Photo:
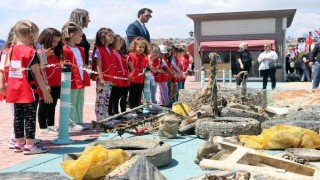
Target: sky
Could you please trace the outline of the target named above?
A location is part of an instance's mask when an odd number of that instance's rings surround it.
[[[297,9],[296,13],[291,26],[287,29],[286,36],[299,37],[306,33],[320,28],[320,10],[315,0],[220,0],[0,0],[0,15],[1,19],[0,32],[0,38],[5,40],[10,29],[18,20],[30,20],[37,24],[41,31],[48,27],[52,27],[61,30],[62,26],[68,21],[71,11],[77,8],[85,9],[89,12],[90,20],[89,26],[83,30],[89,39],[94,39],[96,33],[99,28],[104,27],[111,28],[115,33],[124,37],[126,29],[130,23],[137,19],[137,13],[139,9],[146,7],[153,10],[153,16],[146,25],[151,35],[151,39],[166,38],[189,38],[189,33],[193,28],[193,21],[185,15],[190,14],[216,13],[223,12],[236,12],[266,10],[293,9]]]

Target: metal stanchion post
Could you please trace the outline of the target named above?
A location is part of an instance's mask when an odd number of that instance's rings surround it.
[[[229,70],[229,83],[231,86],[232,82],[232,70]]]
[[[223,80],[223,85],[227,84],[226,83],[226,73],[224,68],[222,71],[222,80],[223,78],[222,82]]]
[[[52,143],[57,144],[68,144],[73,143],[76,141],[70,139],[69,136],[69,125],[70,105],[70,97],[71,77],[71,68],[70,64],[64,64],[63,68],[62,69],[61,86],[60,103],[60,112],[59,125],[59,129],[58,138],[51,141]]]
[[[205,70],[203,66],[201,69],[201,87],[202,89],[205,85]]]
[[[149,103],[151,102],[150,87],[150,78],[151,74],[150,69],[151,68],[147,67],[145,72],[144,85],[144,89],[143,91],[144,95],[144,99],[145,103]],[[143,108],[143,113],[146,114],[150,113],[150,108],[151,107],[147,106]]]

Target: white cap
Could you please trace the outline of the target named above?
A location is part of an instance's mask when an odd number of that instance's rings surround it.
[[[167,54],[168,53],[167,48],[167,46],[163,45],[159,45],[160,51],[162,54]]]

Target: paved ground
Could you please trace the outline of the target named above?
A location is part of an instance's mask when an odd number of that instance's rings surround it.
[[[27,171],[52,172],[58,172],[65,175],[60,166],[63,154],[82,151],[85,146],[90,143],[89,139],[93,136],[99,136],[100,134],[93,130],[89,130],[81,132],[70,132],[70,138],[76,141],[75,143],[68,145],[55,145],[50,142],[57,137],[38,134],[37,137],[42,139],[44,144],[51,148],[49,153],[38,155],[31,155],[27,156],[20,153],[17,154],[7,148],[7,140],[12,132],[12,117],[10,107],[8,104],[0,103],[0,172]],[[169,165],[160,169],[163,174],[169,179],[184,179],[198,175],[205,174],[207,171],[201,171],[199,167],[193,163],[198,147],[204,142],[192,136],[185,136],[180,138],[166,141],[172,146],[173,152],[173,159]],[[92,84],[92,87],[86,88],[85,97],[84,122],[90,124],[91,120],[95,120],[94,110],[95,92],[95,84]],[[290,83],[278,83],[276,89],[281,90],[310,89],[312,83],[306,82],[292,82]],[[200,87],[200,82],[193,82],[194,77],[188,77],[186,84],[186,88],[193,88]],[[109,133],[99,137],[99,140],[119,138],[116,134]],[[248,82],[248,88],[261,88],[263,82]],[[56,125],[59,125],[59,107],[56,113]],[[142,137],[151,138],[158,138],[157,133]],[[234,83],[230,84],[228,82],[224,85],[221,83],[222,86],[229,86],[234,87]],[[134,138],[132,135],[125,135],[126,138]],[[267,90],[272,90],[269,86]],[[180,175],[183,170],[184,174]]]

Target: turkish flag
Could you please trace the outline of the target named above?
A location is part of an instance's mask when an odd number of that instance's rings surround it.
[[[309,34],[306,40],[306,44],[309,45],[313,44],[312,43],[312,38],[311,34]]]

